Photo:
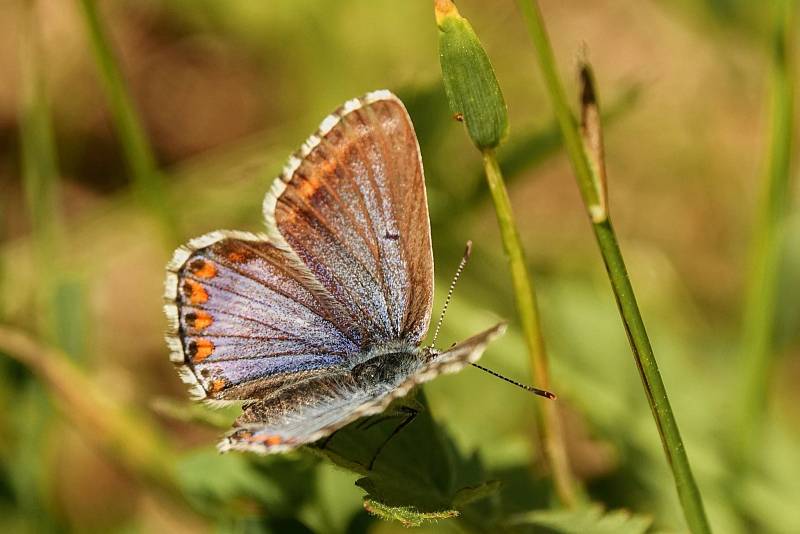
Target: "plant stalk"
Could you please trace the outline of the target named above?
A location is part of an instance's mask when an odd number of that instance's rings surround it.
[[[740,462],[746,463],[752,455],[752,449],[758,435],[768,395],[770,369],[774,355],[773,341],[776,316],[780,265],[787,210],[787,200],[790,196],[791,158],[793,139],[794,88],[793,61],[793,48],[795,28],[792,21],[792,1],[785,0],[778,3],[772,46],[770,111],[771,127],[767,168],[763,181],[756,226],[751,238],[750,261],[744,307],[742,351],[740,362],[740,389],[738,415],[736,453]]]
[[[594,182],[587,158],[584,154],[582,140],[573,115],[567,103],[567,99],[556,68],[554,55],[538,5],[535,0],[517,0],[526,21],[528,30],[532,39],[543,78],[554,109],[555,115],[560,128],[564,146],[577,179],[579,188],[585,204],[589,207],[600,205],[599,194]]]
[[[139,200],[160,224],[163,235],[171,247],[178,238],[174,217],[169,209],[164,184],[156,163],[156,159],[130,95],[97,9],[97,0],[79,0],[81,11],[90,41],[90,49],[98,68],[107,98],[114,125],[120,140],[127,166],[133,182],[133,189]]]
[[[508,259],[517,309],[529,354],[534,383],[543,388],[549,388],[549,376],[547,359],[535,297],[534,288],[526,268],[524,253],[513,217],[511,205],[495,151],[508,135],[508,112],[501,89],[490,60],[477,35],[468,20],[461,15],[452,0],[434,0],[434,12],[439,33],[439,53],[443,83],[451,111],[463,123],[472,142],[482,155],[484,169],[491,193],[506,255]],[[541,439],[544,460],[551,470],[556,492],[561,502],[569,508],[576,504],[575,482],[571,474],[555,404],[543,403],[541,410],[537,410],[535,416]]]
[[[22,17],[20,47],[21,84],[20,123],[21,173],[26,199],[26,205],[31,226],[31,234],[38,280],[36,295],[36,327],[39,334],[51,340],[54,332],[52,312],[53,295],[61,281],[58,268],[52,266],[62,248],[61,216],[59,202],[60,193],[59,172],[50,111],[45,84],[43,57],[34,4],[27,4]]]
[[[35,2],[26,2],[20,14],[19,56],[20,76],[19,123],[20,171],[26,203],[36,280],[32,306],[32,323],[39,336],[58,343],[57,326],[64,317],[55,310],[56,296],[63,285],[63,276],[57,263],[62,246],[59,173],[49,104],[47,96],[44,58]],[[15,393],[14,418],[19,426],[12,425],[15,445],[10,449],[8,459],[10,488],[23,513],[36,518],[32,523],[37,530],[55,530],[52,505],[53,484],[49,474],[53,462],[42,460],[53,423],[53,415],[43,388],[38,383],[28,382]]]
[[[535,47],[541,70],[563,135],[565,148],[577,179],[578,184],[604,262],[623,323],[643,385],[675,483],[688,528],[695,534],[711,533],[700,492],[694,478],[673,412],[656,361],[607,209],[607,204],[603,199],[605,184],[601,176],[592,170],[587,149],[566,99],[555,65],[555,60],[542,17],[536,0],[518,0]],[[584,81],[591,83],[591,77],[587,76]],[[597,106],[596,100],[590,103]],[[594,90],[591,95],[594,100]]]
[[[711,531],[706,517],[701,495],[694,478],[682,440],[653,351],[634,293],[610,218],[592,225],[609,278],[617,304],[642,382],[646,397],[650,406],[674,480],[685,518],[692,533],[710,533]]]
[[[533,284],[528,274],[523,250],[515,223],[509,197],[494,149],[486,149],[482,152],[485,172],[500,229],[504,250],[507,256],[514,290],[515,302],[529,355],[534,384],[544,389],[550,389],[549,368]],[[556,404],[552,402],[543,402],[537,411],[538,427],[541,431],[545,457],[552,471],[555,489],[560,500],[565,506],[572,507],[576,504],[576,490],[563,441],[560,420],[556,411]]]

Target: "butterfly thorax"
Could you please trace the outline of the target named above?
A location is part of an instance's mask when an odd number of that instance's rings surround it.
[[[413,374],[421,368],[425,361],[424,349],[403,340],[398,340],[373,347],[366,353],[361,361],[352,367],[351,374],[358,385],[365,389],[370,389],[378,385],[393,385],[401,382],[407,377]]]

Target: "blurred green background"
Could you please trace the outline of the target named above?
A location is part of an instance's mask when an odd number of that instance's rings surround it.
[[[220,228],[261,231],[261,198],[289,155],[338,104],[373,89],[388,88],[403,98],[415,123],[426,169],[436,267],[438,310],[467,238],[474,241],[473,259],[462,278],[440,337],[442,347],[507,318],[513,328],[484,355],[484,364],[524,382],[530,377],[497,228],[476,151],[449,111],[441,83],[432,1],[192,0],[101,1],[96,7],[160,170],[153,174],[141,152],[138,182],[129,165],[132,144],[118,132],[86,21],[88,1],[0,2],[0,332],[0,354],[16,352],[8,336],[25,331],[35,341],[35,363],[0,357],[0,532],[102,531],[395,532],[403,527],[367,516],[355,475],[303,453],[264,460],[214,452],[220,428],[210,428],[207,412],[193,411],[167,357],[161,301],[164,266],[174,248],[189,238]],[[727,0],[667,2],[546,0],[540,3],[569,94],[577,95],[575,65],[584,52],[594,65],[604,110],[610,204],[629,269],[712,525],[716,532],[800,532],[800,305],[800,215],[795,178],[783,233],[768,399],[753,430],[753,457],[747,464],[734,460],[740,387],[742,320],[750,244],[770,145],[770,42],[773,23],[768,3]],[[524,25],[514,1],[462,0],[458,9],[470,19],[493,62],[510,111],[511,133],[500,154],[537,291],[571,463],[592,502],[651,518],[653,532],[685,529],[661,446],[559,136]],[[533,413],[536,398],[469,368],[425,386],[433,414],[465,452],[479,451],[491,478],[504,482],[503,498],[510,511],[550,508],[555,502],[539,456]],[[179,481],[177,493],[159,476],[158,454]],[[455,533],[466,526],[447,519],[428,529]],[[65,358],[75,375],[52,363]],[[165,496],[188,493],[189,502]]]

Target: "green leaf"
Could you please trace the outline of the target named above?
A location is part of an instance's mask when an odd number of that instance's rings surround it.
[[[436,522],[440,520],[453,518],[459,515],[458,511],[454,510],[444,510],[436,512],[420,512],[410,507],[398,507],[388,506],[376,501],[366,499],[364,503],[364,508],[370,513],[382,519],[389,521],[397,521],[408,527],[413,527],[420,526],[425,523]]]
[[[647,531],[653,521],[649,517],[633,515],[625,510],[617,510],[606,513],[599,505],[575,510],[536,511],[518,516],[509,524],[511,532],[551,532],[561,534],[642,534]]]
[[[369,510],[387,519],[412,522],[411,517],[430,515],[438,519],[455,516],[452,511],[457,509],[461,520],[468,524],[479,524],[484,528],[490,527],[498,516],[498,508],[484,498],[496,493],[498,482],[487,482],[482,463],[477,455],[467,456],[460,454],[447,432],[433,420],[424,395],[420,394],[417,399],[405,398],[381,414],[355,422],[337,433],[323,446],[312,449],[338,465],[365,476],[356,481],[357,486],[365,490],[367,500],[375,510],[396,510],[385,515]],[[377,457],[371,471],[368,467],[376,451],[407,417],[409,406],[418,412],[414,420],[392,437]]]

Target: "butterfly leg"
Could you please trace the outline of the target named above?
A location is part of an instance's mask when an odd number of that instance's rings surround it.
[[[399,406],[397,413],[396,413],[380,418],[378,422],[383,421],[393,417],[404,417],[403,421],[399,424],[381,444],[377,449],[368,465],[368,470],[371,472],[379,455],[388,444],[398,433],[415,419],[419,413],[419,410],[408,406]],[[372,422],[370,426],[378,423],[376,422]]]

